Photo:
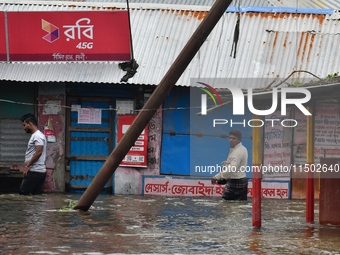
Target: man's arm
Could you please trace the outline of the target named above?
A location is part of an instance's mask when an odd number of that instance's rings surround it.
[[[241,155],[235,151],[233,154],[229,156],[228,160],[223,162],[223,164],[221,168],[221,172],[220,172],[214,176],[211,180],[212,184],[214,184],[219,180],[227,180],[231,178],[235,172],[239,171],[241,164],[242,155]]]
[[[29,171],[30,167],[39,159],[42,154],[43,150],[43,146],[41,145],[36,145],[35,148],[35,152],[32,157],[30,161],[26,164],[24,171],[24,176],[26,176],[28,171]]]

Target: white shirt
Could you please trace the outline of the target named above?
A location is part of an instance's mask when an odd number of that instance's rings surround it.
[[[32,134],[30,139],[28,143],[28,145],[25,156],[25,165],[29,162],[36,151],[35,145],[36,146],[43,146],[42,154],[41,155],[37,161],[31,165],[29,170],[35,172],[39,172],[43,173],[46,172],[45,162],[46,156],[46,139],[44,134],[39,130],[38,130]]]
[[[221,172],[220,172],[214,176],[217,180],[226,179],[224,180],[231,179],[237,179],[246,178],[246,174],[245,171],[247,164],[248,158],[248,154],[247,149],[243,146],[241,142],[238,144],[233,148],[231,148],[227,160],[222,163]]]

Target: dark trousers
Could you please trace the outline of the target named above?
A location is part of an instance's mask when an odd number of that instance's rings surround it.
[[[46,173],[44,173],[28,171],[26,176],[23,179],[21,183],[20,188],[19,194],[23,195],[27,195],[31,194],[34,195],[41,194],[42,192],[42,186],[44,182],[46,175]]]
[[[248,180],[247,178],[243,178],[241,179],[231,179],[227,180],[222,198],[226,200],[247,200],[248,186]]]

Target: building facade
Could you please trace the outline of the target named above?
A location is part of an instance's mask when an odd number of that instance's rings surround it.
[[[150,122],[148,128],[147,166],[138,167],[120,166],[102,191],[117,194],[210,195],[219,196],[221,191],[209,189],[209,179],[214,173],[210,170],[226,158],[229,149],[227,139],[228,133],[233,127],[224,125],[215,130],[211,124],[212,118],[230,118],[233,105],[229,104],[208,113],[209,120],[200,123],[191,109],[200,105],[198,100],[191,100],[194,93],[202,94],[194,80],[207,79],[211,86],[223,90],[230,78],[238,88],[268,91],[274,81],[282,87],[288,84],[298,86],[339,72],[339,22],[337,6],[320,9],[289,8],[289,6],[273,6],[271,1],[254,1],[253,7],[231,6],[222,18],[176,84],[175,88]],[[38,116],[40,129],[44,130],[48,123],[53,129],[56,140],[48,143],[47,178],[44,190],[51,192],[61,192],[65,191],[82,192],[89,184],[109,154],[118,143],[119,119],[121,115],[136,115],[207,13],[211,6],[185,5],[168,5],[149,3],[142,6],[132,2],[130,11],[131,19],[131,33],[134,57],[139,66],[136,73],[126,83],[121,80],[126,73],[119,66],[119,62],[0,62],[1,93],[0,140],[0,166],[4,173],[1,177],[3,183],[17,180],[28,137],[21,128],[20,117],[27,112],[34,112]],[[303,145],[303,127],[288,129],[280,125],[263,128],[263,164],[304,164]],[[99,2],[66,2],[60,1],[60,5],[39,4],[1,4],[1,12],[26,11],[75,11],[99,9],[125,9],[127,4],[108,2],[105,7]],[[263,179],[266,197],[303,198],[303,184],[293,184],[291,175],[267,175]],[[327,129],[333,132],[324,133],[320,131],[318,150],[332,149],[332,156],[337,157],[337,139],[329,138],[336,135],[336,122],[319,126],[320,130]],[[100,122],[79,122],[81,108],[100,109]],[[334,110],[327,118],[337,119],[338,113],[334,97],[331,102],[321,102],[316,104],[323,119],[329,108]],[[238,125],[244,135],[243,141],[251,155],[252,150],[251,125]],[[239,122],[253,118],[248,110]],[[294,111],[290,112],[304,123],[304,118]],[[280,112],[274,112],[269,118],[277,117]],[[275,196],[271,196],[272,189],[277,189]],[[287,78],[291,79],[285,83],[280,83]]]

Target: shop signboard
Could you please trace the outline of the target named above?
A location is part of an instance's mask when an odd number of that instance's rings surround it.
[[[135,144],[131,147],[129,151],[122,161],[120,165],[120,166],[137,167],[147,167],[147,163],[148,163],[147,159],[148,137],[148,128],[145,128],[138,138],[135,142]],[[134,120],[136,116],[134,115],[120,115],[118,118],[118,143],[122,138],[123,136],[131,125]]]
[[[6,32],[5,34],[6,29],[5,22],[4,12],[0,12],[0,61],[6,61],[7,57],[6,50]]]
[[[94,61],[131,61],[130,40],[130,31],[127,11],[65,11],[61,12],[45,11],[43,12],[6,12],[7,18],[8,45],[10,61],[62,61],[71,62]],[[2,42],[6,40],[6,36],[3,30],[5,29],[3,25],[0,29],[0,34]],[[1,43],[0,53],[3,53],[4,44]],[[0,18],[5,15],[2,11]]]

